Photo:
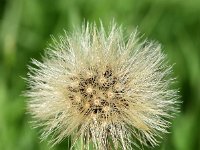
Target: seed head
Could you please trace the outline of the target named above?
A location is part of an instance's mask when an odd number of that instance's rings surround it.
[[[125,150],[133,149],[134,146],[139,147],[142,145],[149,145],[154,146],[158,144],[158,137],[165,133],[170,124],[169,119],[174,116],[176,108],[177,91],[169,88],[173,80],[169,77],[172,67],[167,65],[165,60],[165,56],[161,51],[160,45],[156,43],[146,41],[140,42],[136,32],[132,33],[127,39],[124,38],[123,31],[113,23],[107,34],[102,24],[99,29],[94,25],[89,25],[83,26],[82,30],[76,31],[70,34],[62,36],[57,40],[53,37],[53,44],[49,46],[41,63],[33,58],[32,62],[36,67],[28,67],[30,71],[28,75],[29,90],[25,93],[29,98],[28,105],[28,109],[36,122],[36,125],[43,127],[42,140],[51,136],[53,144],[57,144],[65,138],[69,136],[73,137],[73,145],[78,141],[82,141],[82,149],[89,149],[89,145],[99,150],[112,149],[116,149],[121,148]]]

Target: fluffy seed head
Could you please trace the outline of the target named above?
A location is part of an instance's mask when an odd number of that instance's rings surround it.
[[[32,61],[35,67],[29,67],[30,71],[28,75],[29,90],[25,93],[29,98],[28,105],[28,109],[36,122],[36,125],[43,127],[42,140],[52,135],[52,143],[56,144],[69,136],[73,137],[73,144],[77,144],[77,141],[81,141],[83,149],[89,149],[89,145],[97,149],[102,150],[114,148],[115,149],[121,148],[125,150],[131,149],[135,146],[139,148],[141,144],[154,146],[158,144],[158,138],[161,134],[166,132],[169,125],[169,118],[173,117],[176,107],[176,90],[168,89],[173,80],[168,77],[171,71],[171,66],[166,65],[165,56],[161,51],[160,45],[153,42],[144,41],[140,42],[136,32],[132,33],[127,39],[124,38],[122,29],[118,27],[113,23],[109,31],[105,32],[102,24],[99,29],[94,25],[88,24],[78,31],[68,35],[60,36],[58,40],[53,37],[53,44],[48,47],[42,62],[35,60]]]

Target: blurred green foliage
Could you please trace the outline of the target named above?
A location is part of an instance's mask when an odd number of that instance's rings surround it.
[[[175,63],[174,69],[175,75],[178,79],[177,87],[180,89],[181,112],[174,121],[170,130],[171,133],[165,136],[160,146],[154,149],[171,150],[200,150],[200,1],[198,0],[110,0],[18,0],[1,0],[0,3],[0,150],[48,150],[50,147],[46,141],[40,143],[38,129],[32,129],[29,123],[31,117],[26,114],[26,99],[21,95],[22,91],[26,89],[25,83],[21,77],[26,77],[27,71],[27,65],[30,64],[30,58],[35,58],[41,60],[41,54],[43,54],[43,50],[50,41],[50,34],[58,35],[58,33],[63,33],[63,29],[70,32],[73,26],[80,26],[84,20],[92,22],[102,20],[106,26],[114,18],[120,24],[124,25],[130,33],[136,26],[141,33],[145,33],[145,37],[161,42],[163,46],[163,50],[168,56],[171,64]],[[51,150],[61,150],[67,149],[66,142],[62,142]]]

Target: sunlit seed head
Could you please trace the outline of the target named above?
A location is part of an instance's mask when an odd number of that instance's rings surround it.
[[[89,94],[92,94],[93,90],[94,89],[90,86],[86,88],[86,92]]]
[[[167,129],[170,125],[170,119],[175,115],[177,108],[177,90],[170,89],[173,79],[169,77],[173,68],[166,63],[166,56],[162,53],[160,45],[154,42],[140,41],[136,31],[125,38],[123,30],[113,23],[107,34],[102,24],[99,29],[94,25],[89,25],[83,26],[82,30],[78,30],[72,34],[61,36],[58,41],[53,37],[53,44],[48,49],[42,62],[33,59],[33,64],[38,67],[29,67],[30,71],[28,76],[29,89],[26,94],[29,98],[28,104],[28,108],[38,125],[43,127],[42,140],[51,136],[53,145],[58,143],[67,137],[72,137],[71,142],[72,146],[78,144],[85,150],[89,150],[91,146],[95,149],[100,150],[120,149],[127,150],[134,149],[134,146],[141,147],[144,145],[156,146],[159,142],[159,138],[162,134],[167,132]]]
[[[107,94],[108,99],[110,99],[114,97],[114,93],[112,91],[108,91]]]
[[[100,76],[99,81],[98,79],[99,83],[99,84],[104,85],[102,84],[106,83],[107,80],[106,79],[104,76]]]
[[[85,109],[89,109],[90,107],[90,103],[86,102],[84,106]]]
[[[109,113],[110,109],[110,107],[109,106],[105,106],[104,105],[103,110],[105,113]]]
[[[81,97],[76,95],[75,97],[75,101],[79,103],[81,102]]]
[[[94,105],[99,106],[100,104],[100,99],[98,98],[94,98],[93,103],[94,101]]]
[[[93,73],[91,72],[86,72],[86,78],[90,78],[93,77]]]

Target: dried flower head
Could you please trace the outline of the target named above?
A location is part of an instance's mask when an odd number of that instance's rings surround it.
[[[58,41],[53,37],[53,44],[50,45],[42,62],[35,60],[32,61],[36,67],[29,67],[30,71],[28,75],[29,90],[25,93],[29,98],[28,105],[28,109],[33,116],[37,126],[43,126],[42,140],[50,136],[54,145],[70,135],[73,139],[73,143],[81,142],[81,149],[88,149],[92,147],[100,150],[121,148],[125,150],[129,150],[142,145],[149,145],[154,146],[158,144],[158,138],[163,133],[167,132],[170,123],[169,118],[173,117],[176,110],[176,90],[169,89],[173,79],[169,77],[172,67],[167,65],[165,60],[165,56],[161,51],[160,45],[156,43],[146,41],[140,42],[136,32],[132,33],[126,40],[123,35],[123,31],[113,23],[108,33],[106,33],[102,24],[99,29],[94,25],[86,25],[80,30],[69,35],[60,36]]]

